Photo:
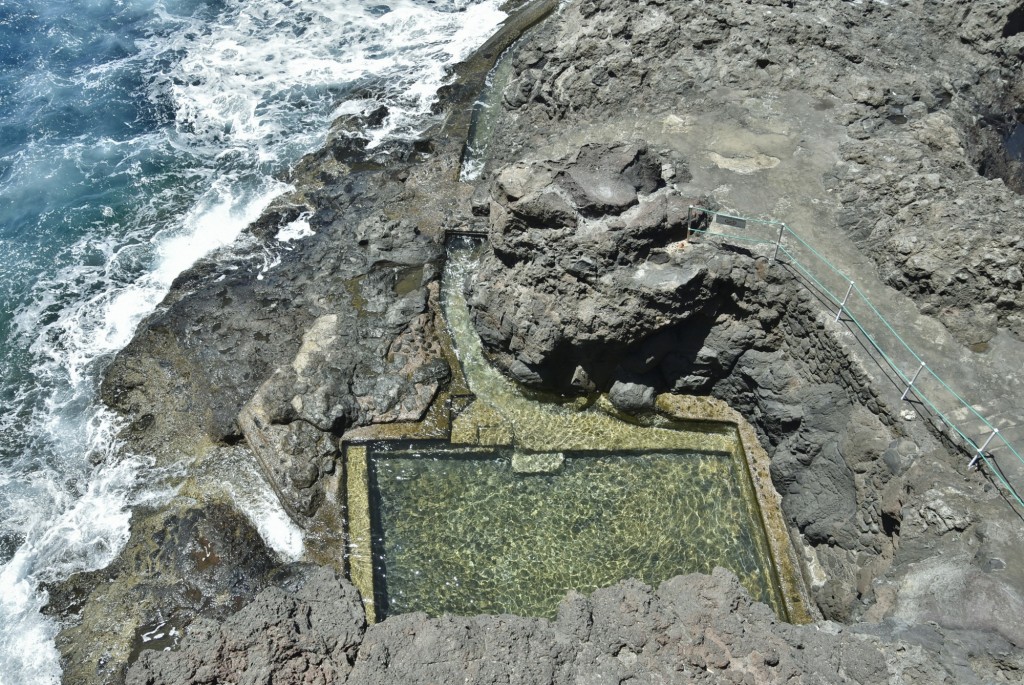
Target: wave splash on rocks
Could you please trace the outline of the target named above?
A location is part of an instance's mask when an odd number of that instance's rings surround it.
[[[367,127],[374,144],[417,137],[430,120],[432,104],[451,67],[489,35],[504,16],[495,2],[469,0],[323,3],[310,0],[203,3],[185,0],[91,3],[73,10],[62,0],[0,10],[0,32],[7,50],[1,114],[5,122],[5,146],[0,153],[0,206],[18,209],[4,215],[0,331],[0,510],[0,679],[5,685],[54,682],[60,677],[54,622],[39,613],[48,598],[35,587],[106,566],[127,542],[130,511],[166,499],[170,471],[154,468],[151,454],[126,454],[116,437],[123,422],[97,402],[99,378],[111,359],[131,338],[138,323],[158,306],[180,273],[213,252],[238,248],[237,239],[274,198],[292,187],[281,178],[300,156],[322,145],[330,120],[345,114],[380,113]],[[291,559],[301,551],[298,532],[259,478],[237,486],[235,496],[270,543]],[[253,267],[270,269],[274,254]]]

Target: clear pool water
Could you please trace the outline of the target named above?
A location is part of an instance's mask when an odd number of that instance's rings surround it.
[[[710,573],[717,565],[733,570],[756,599],[774,605],[776,599],[759,522],[749,507],[735,459],[729,454],[645,450],[602,452],[567,452],[562,466],[551,473],[516,473],[510,449],[452,448],[446,445],[380,444],[369,450],[376,604],[379,617],[421,610],[431,615],[513,614],[554,618],[558,604],[570,589],[587,593],[629,577],[653,585],[681,573]]]

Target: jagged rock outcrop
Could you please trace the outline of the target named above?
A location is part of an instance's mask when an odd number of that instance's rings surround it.
[[[1024,287],[1020,228],[1024,223],[1024,162],[1021,158],[1024,86],[1020,63],[1024,48],[1020,4],[1014,0],[988,0],[984,2],[853,2],[761,0],[757,2],[673,3],[651,0],[626,7],[611,0],[589,0],[569,6],[565,21],[512,56],[513,76],[504,89],[505,136],[493,142],[492,155],[507,163],[537,145],[530,133],[551,128],[551,120],[569,125],[614,122],[628,112],[618,127],[628,131],[638,111],[646,117],[677,116],[673,125],[689,125],[676,111],[680,101],[701,102],[710,111],[726,112],[728,100],[749,97],[763,103],[787,92],[805,92],[816,98],[816,117],[834,119],[848,135],[825,182],[840,204],[838,225],[858,239],[886,282],[914,296],[925,313],[937,315],[962,342],[983,346],[1001,325],[1019,336],[1024,332]],[[772,161],[747,151],[737,160],[751,169]]]
[[[811,627],[781,624],[767,606],[752,601],[733,574],[717,568],[712,575],[678,576],[654,588],[629,580],[586,596],[573,592],[562,602],[556,621],[509,616],[427,618],[421,614],[402,615],[363,629],[361,606],[352,587],[326,571],[314,574],[297,587],[265,590],[255,601],[219,626],[204,624],[195,627],[176,652],[147,652],[130,670],[127,683],[142,685],[195,685],[218,682],[299,684],[304,683],[518,683],[529,685],[637,680],[646,682],[729,683],[794,682],[863,685],[897,682],[909,685],[954,682],[981,682],[963,665],[967,654],[1001,658],[1009,669],[1021,660],[1005,642],[976,643],[933,626],[917,631],[882,629],[874,633],[852,630],[831,622]]]
[[[846,550],[879,554],[893,547],[866,487],[858,487],[851,463],[869,462],[864,467],[882,488],[893,474],[877,457],[897,437],[884,426],[895,420],[871,390],[866,376],[820,326],[806,294],[784,273],[761,257],[695,237],[685,241],[688,203],[660,179],[661,162],[641,143],[587,146],[564,160],[512,165],[496,174],[492,193],[490,235],[493,254],[483,258],[468,290],[480,335],[500,365],[523,384],[557,392],[607,390],[613,403],[626,412],[652,408],[655,395],[664,392],[709,393],[726,400],[758,424],[773,454],[773,479],[790,521],[812,545],[834,545]],[[585,198],[616,186],[633,193],[633,206],[588,216]],[[563,219],[558,227],[549,222],[551,201],[540,203],[538,197],[559,197]],[[649,170],[645,193],[629,178],[630,170],[640,165]],[[574,195],[565,189],[566,178],[590,178],[592,183]]]

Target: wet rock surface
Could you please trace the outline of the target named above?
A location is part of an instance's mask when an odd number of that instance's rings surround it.
[[[303,180],[302,191],[269,210],[242,243],[197,265],[179,278],[164,302],[110,366],[103,383],[103,399],[131,419],[123,436],[130,450],[152,455],[174,488],[200,465],[236,449],[249,455],[244,468],[259,469],[289,516],[318,541],[307,555],[336,569],[344,568],[341,510],[337,498],[339,444],[347,430],[365,425],[420,420],[451,373],[437,340],[435,304],[442,243],[420,232],[432,203],[418,201],[409,170],[418,161],[412,152],[388,166],[361,170],[318,168],[317,176]],[[122,683],[126,666],[163,645],[141,640],[144,633],[171,629],[157,625],[171,617],[177,634],[204,632],[213,650],[213,624],[231,613],[211,609],[229,603],[233,611],[251,600],[282,562],[230,500],[220,504],[246,532],[236,539],[223,511],[206,508],[211,483],[197,484],[186,478],[188,490],[198,501],[189,518],[197,529],[226,526],[218,532],[231,542],[215,553],[218,568],[231,570],[207,579],[208,587],[193,593],[190,568],[136,559],[150,544],[186,555],[199,543],[185,533],[164,536],[152,530],[174,505],[132,522],[134,537],[115,563],[95,578],[74,578],[60,585],[59,594],[75,596],[87,609],[80,615],[68,614],[60,639],[65,660],[65,683]],[[347,662],[329,655],[333,639],[318,634],[322,622],[304,627],[317,636],[307,645],[287,620],[302,609],[278,603],[265,609],[283,614],[276,632],[280,652],[294,639],[301,643],[291,661],[268,661],[282,683],[316,672],[319,682],[334,682],[344,674]],[[226,673],[247,667],[234,654],[250,647],[227,638],[216,649]],[[285,242],[276,237],[295,220],[308,221],[312,235]],[[174,517],[165,524],[171,532],[182,527]],[[451,200],[439,187],[436,202]],[[178,682],[180,671],[171,671],[170,682]],[[252,641],[263,634],[252,627]],[[252,583],[235,588],[252,574]]]
[[[317,485],[320,474],[332,472],[337,439],[351,426],[420,418],[449,372],[437,350],[426,285],[437,279],[441,253],[438,243],[420,234],[412,218],[388,217],[382,208],[408,199],[408,193],[399,171],[350,171],[339,184],[306,191],[306,200],[317,209],[307,210],[311,236],[283,243],[274,238],[292,214],[286,213],[275,231],[249,253],[210,260],[181,276],[159,311],[144,322],[130,345],[118,355],[104,379],[103,397],[113,406],[137,417],[129,436],[139,448],[157,454],[200,452],[206,444],[247,439],[271,470],[291,512],[300,517],[313,515],[324,495]],[[278,264],[265,270],[266,250]]]
[[[133,516],[131,537],[115,562],[102,570],[74,575],[69,580],[49,588],[49,611],[74,623],[63,631],[57,642],[65,664],[65,682],[103,684],[124,682],[126,665],[146,651],[174,647],[197,617],[221,621],[249,602],[271,582],[279,562],[250,523],[228,502],[201,503],[182,499],[159,509],[137,509]]]

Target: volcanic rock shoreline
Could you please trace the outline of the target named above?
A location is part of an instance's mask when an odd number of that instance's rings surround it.
[[[1005,128],[1023,119],[1024,10],[1019,2],[697,2],[571,0],[511,48],[509,81],[496,84],[485,156],[479,180],[458,181],[470,111],[490,64],[514,38],[554,8],[554,2],[531,3],[465,67],[440,99],[441,123],[416,142],[368,152],[360,132],[386,112],[336,123],[327,145],[295,167],[295,192],[276,202],[237,245],[187,270],[110,367],[103,384],[103,400],[126,416],[126,448],[154,456],[178,492],[169,502],[133,512],[132,538],[113,566],[51,587],[51,611],[66,621],[60,639],[67,683],[366,682],[613,682],[1000,683],[1024,679],[1024,521],[984,473],[966,471],[968,458],[905,407],[865,353],[793,273],[763,250],[700,237],[707,221],[690,204],[805,221],[860,249],[847,253],[924,317],[937,317],[965,350],[1020,343],[1024,213],[1017,162],[999,148]],[[807,626],[788,625],[750,598],[729,572],[677,577],[653,589],[630,579],[586,597],[570,593],[554,621],[507,616],[456,617],[396,616],[367,628],[357,591],[343,578],[340,449],[366,430],[427,420],[453,376],[436,299],[447,230],[486,233],[490,247],[467,294],[479,333],[494,363],[523,386],[570,395],[603,392],[624,412],[654,411],[661,392],[712,395],[738,410],[757,430],[819,620]],[[307,536],[306,563],[282,564],[235,507],[217,475],[244,469],[260,473]],[[188,633],[172,651],[144,650],[140,636],[162,621]],[[303,217],[315,235],[281,244],[277,233]],[[263,269],[268,250],[280,262]]]

